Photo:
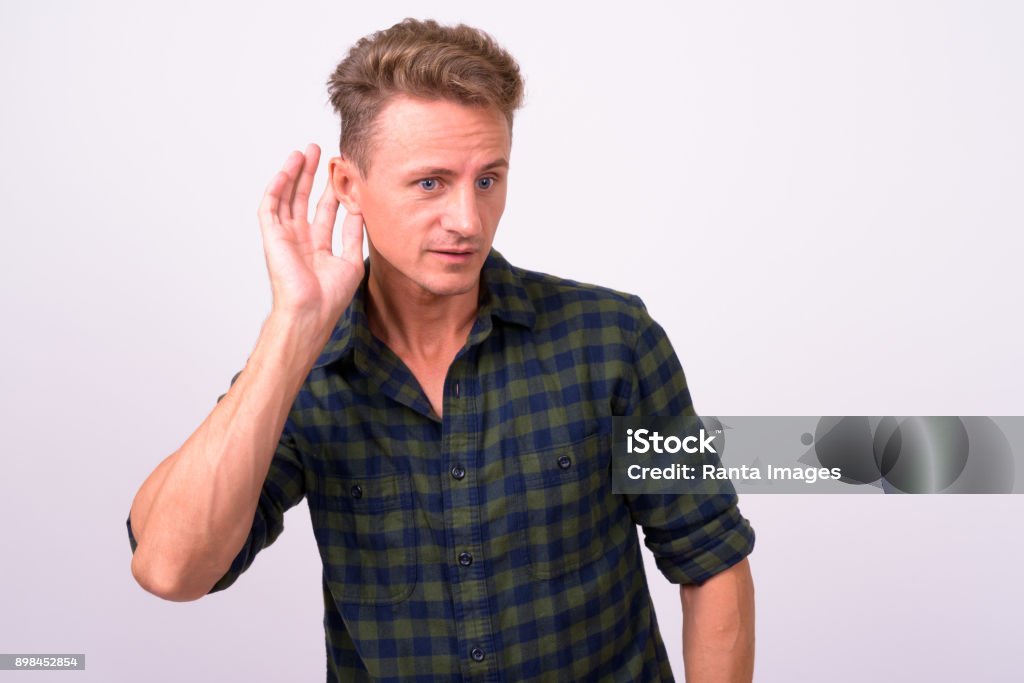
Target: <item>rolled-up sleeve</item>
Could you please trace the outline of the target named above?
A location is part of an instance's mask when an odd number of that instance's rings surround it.
[[[277,446],[261,491],[248,536],[226,573],[214,585],[208,593],[221,591],[233,584],[251,565],[259,552],[273,543],[284,530],[284,515],[286,511],[300,502],[305,495],[304,470],[300,455],[290,434],[294,426],[289,418],[286,422],[282,435]],[[126,522],[129,541],[132,553],[136,551],[138,543],[132,530],[130,512]],[[236,373],[231,381],[232,385],[240,373]],[[222,395],[216,400],[221,401]]]
[[[659,569],[670,582],[680,584],[701,584],[716,574],[738,563],[754,549],[755,534],[748,520],[740,513],[737,494],[733,491],[715,495],[667,494],[633,494],[625,496],[633,521],[643,528],[645,545],[652,551]],[[664,330],[650,316],[638,298],[639,316],[634,355],[635,372],[628,415],[645,417],[695,415],[684,372]]]

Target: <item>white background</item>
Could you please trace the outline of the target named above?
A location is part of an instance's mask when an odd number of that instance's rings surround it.
[[[516,122],[509,204],[494,245],[518,265],[639,293],[675,343],[700,412],[723,415],[1024,414],[1020,257],[1024,183],[1023,6],[1013,2],[701,2],[525,5],[509,3],[247,3],[5,2],[0,7],[0,163],[2,167],[2,466],[0,480],[0,652],[85,652],[88,670],[77,674],[0,672],[0,680],[161,681],[197,680],[320,681],[325,672],[319,563],[305,503],[287,513],[285,533],[230,590],[193,603],[166,603],[144,592],[131,578],[124,520],[141,481],[198,425],[250,352],[270,301],[255,213],[263,189],[290,150],[314,141],[333,156],[338,132],[323,83],[356,38],[412,15],[473,24],[491,32],[520,60],[528,98]],[[758,589],[758,681],[1002,681],[1018,677],[1022,497],[746,496],[740,503],[759,535],[751,561]],[[679,597],[650,563],[648,570],[665,640],[681,680]]]

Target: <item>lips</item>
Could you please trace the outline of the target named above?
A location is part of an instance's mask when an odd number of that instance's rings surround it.
[[[469,256],[475,253],[476,250],[472,249],[446,248],[441,248],[437,249],[430,249],[431,252],[444,255],[453,256]]]
[[[435,256],[443,262],[451,264],[464,264],[470,262],[476,252],[473,250],[430,250]]]

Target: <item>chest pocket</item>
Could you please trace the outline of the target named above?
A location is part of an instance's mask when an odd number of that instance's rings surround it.
[[[393,473],[374,477],[354,478],[328,477],[325,482],[325,497],[321,528],[317,529],[327,579],[331,592],[339,601],[367,604],[395,604],[409,597],[415,587],[417,575],[417,537],[410,480],[408,473]]]
[[[597,433],[579,443],[543,451],[521,455],[519,459],[521,470],[531,572],[535,578],[549,579],[580,569],[603,555],[611,527],[615,500],[611,493],[610,469],[610,436]]]

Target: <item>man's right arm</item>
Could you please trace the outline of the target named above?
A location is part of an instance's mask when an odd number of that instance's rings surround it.
[[[305,154],[293,153],[268,188],[258,212],[275,304],[242,373],[195,432],[145,480],[134,499],[130,514],[131,531],[137,543],[131,565],[133,576],[148,591],[168,600],[185,601],[203,597],[225,573],[248,537],[262,488],[292,404],[337,321],[362,279],[362,216],[349,213],[343,227],[343,255],[331,254],[331,242],[338,201],[329,183],[312,223],[307,223],[308,197],[319,158],[319,149],[311,145]]]
[[[204,595],[225,572],[247,538],[261,490],[289,410],[320,349],[309,341],[318,337],[301,322],[269,316],[245,368],[220,402],[177,452],[166,458],[143,484],[133,502],[130,515],[133,534],[138,544],[131,566],[134,577],[148,591],[169,600],[194,600]]]

